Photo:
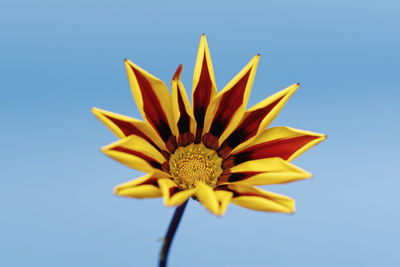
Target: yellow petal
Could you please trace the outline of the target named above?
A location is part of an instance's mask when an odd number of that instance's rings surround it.
[[[153,143],[162,150],[166,150],[165,144],[159,136],[155,131],[148,123],[123,115],[93,107],[92,112],[112,131],[115,135],[121,139],[133,134],[142,137],[148,141],[148,142]]]
[[[246,67],[241,70],[226,86],[212,101],[207,110],[204,126],[204,133],[211,135],[214,140],[212,145],[208,145],[206,140],[206,146],[211,147],[217,147],[227,138],[238,125],[242,118],[244,113],[254,79],[257,66],[259,59],[259,55],[257,55],[248,63]],[[218,144],[214,143],[218,140]],[[205,140],[203,137],[203,143]]]
[[[165,177],[167,174],[161,171],[163,163],[166,162],[165,158],[155,147],[150,144],[144,139],[136,135],[132,135],[102,148],[102,151],[107,155],[123,164],[140,171],[147,172],[155,172],[162,177]]]
[[[209,51],[205,35],[203,34],[200,41],[196,63],[193,78],[193,82],[192,99],[194,115],[195,119],[197,123],[197,128],[195,136],[195,143],[200,143],[204,126],[204,119],[209,105],[211,101],[217,93],[215,81],[213,68]]]
[[[154,198],[161,197],[161,191],[159,187],[158,189],[157,182],[158,178],[152,174],[147,174],[147,175],[125,183],[118,185],[114,188],[114,193],[120,196],[138,198]]]
[[[211,88],[214,95],[217,92],[215,83],[214,72],[210,54],[207,42],[206,36],[203,34],[201,38],[199,46],[198,51],[193,77],[193,89],[194,89],[193,93],[196,89],[198,84],[201,79],[202,69],[203,71],[203,66],[207,66],[207,70],[212,87]],[[197,89],[201,90],[200,88]]]
[[[195,194],[195,189],[191,189],[183,190],[179,189],[176,183],[170,179],[159,179],[158,182],[160,188],[163,196],[165,206],[178,206],[182,204]]]
[[[242,154],[247,154],[252,159],[256,159],[268,157],[279,157],[285,160],[291,161],[312,147],[326,139],[326,135],[287,127],[275,127],[263,131],[254,141],[241,149],[233,153],[233,157]]]
[[[262,101],[245,112],[243,118],[240,122],[238,126],[232,133],[225,141],[222,146],[226,145],[233,149],[233,152],[237,151],[249,144],[268,127],[278,114],[291,95],[296,91],[300,84],[295,84],[273,95]]]
[[[202,182],[198,182],[197,186],[196,187],[197,191],[196,192],[196,196],[198,199],[206,209],[213,213],[217,215],[221,215],[219,209],[219,203],[217,197],[211,187],[207,185]]]
[[[172,105],[174,117],[174,126],[177,127],[177,132],[179,133],[178,140],[178,146],[185,146],[193,142],[196,132],[196,123],[190,103],[183,85],[180,79],[181,72],[184,65],[180,65],[177,70],[172,80],[171,90],[172,92]]]
[[[231,202],[237,205],[250,209],[262,211],[275,212],[290,213],[294,213],[295,209],[295,205],[294,200],[288,197],[274,193],[265,191],[257,188],[240,185],[237,184],[233,185],[231,184],[227,186],[230,190],[234,191],[235,195],[232,199]]]
[[[229,203],[231,200],[233,196],[233,193],[228,191],[220,190],[214,191],[219,203],[219,208],[217,214],[217,215],[221,216],[224,215]]]
[[[310,173],[285,161],[280,158],[265,158],[267,159],[252,160],[235,166],[230,169],[230,181],[227,181],[246,185],[262,185],[279,184],[291,182],[312,177]],[[235,178],[235,177],[238,177],[237,182]]]
[[[133,95],[139,109],[146,121],[150,123],[158,133],[164,142],[172,141],[172,140],[176,135],[176,127],[174,127],[174,123],[171,98],[169,91],[165,84],[160,80],[139,67],[127,59],[125,63],[129,80]]]

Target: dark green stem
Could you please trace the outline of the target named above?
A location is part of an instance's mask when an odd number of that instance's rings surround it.
[[[173,239],[176,231],[178,227],[182,216],[188,201],[187,201],[178,207],[177,207],[175,211],[169,227],[165,237],[162,249],[160,254],[160,258],[159,267],[165,267],[166,265],[169,249]]]

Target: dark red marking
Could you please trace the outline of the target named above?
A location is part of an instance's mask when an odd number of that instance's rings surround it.
[[[202,137],[202,133],[203,129],[202,128],[198,128],[198,126],[196,130],[196,135],[194,141],[195,144],[199,144],[201,141]]]
[[[171,135],[168,139],[165,144],[168,151],[172,154],[173,154],[177,147],[177,142],[175,136]]]
[[[231,173],[226,182],[235,182],[240,181],[251,178],[252,177],[258,174],[262,173],[263,172],[249,171],[248,172],[236,173]]]
[[[235,131],[225,140],[221,146],[219,153],[220,154],[222,150],[227,150],[227,147],[232,150],[239,145],[257,134],[260,125],[263,119],[271,112],[273,108],[275,108],[284,96],[283,96],[263,108],[261,108],[253,111],[249,113],[244,117],[239,125]],[[225,156],[226,158],[226,153],[220,155],[221,157]]]
[[[179,80],[180,78],[181,73],[183,69],[183,64],[182,64],[180,65],[179,65],[173,77],[173,80]]]
[[[218,143],[218,138],[217,138],[213,135],[209,133],[208,133],[204,135],[202,139],[203,144],[208,148],[215,150],[217,150],[219,146]]]
[[[169,160],[170,156],[170,153],[164,150],[163,150],[161,151],[160,151],[162,155],[167,159],[165,160]]]
[[[178,84],[177,93],[178,99],[178,103],[180,114],[180,116],[178,122],[178,126],[179,134],[182,135],[185,133],[190,133],[190,117],[185,108],[184,102],[183,101],[182,96],[179,89],[179,85]]]
[[[151,144],[158,150],[160,151],[160,148],[145,134],[138,128],[133,124],[129,122],[118,119],[104,114],[103,115],[117,126],[122,131],[125,136],[136,135],[143,138],[144,139]]]
[[[228,189],[235,194],[232,196],[234,197],[247,196],[258,197],[270,200],[276,202],[278,202],[274,198],[263,195],[258,194],[250,192],[241,193],[241,192],[236,191],[232,189]]]
[[[194,142],[194,137],[192,133],[188,132],[187,132],[185,133],[184,133],[180,135],[179,134],[178,141],[178,146],[185,146],[189,145],[189,144]]]
[[[222,173],[218,179],[218,180],[217,184],[221,184],[222,183],[227,182],[230,175],[231,174],[229,169],[224,169]]]
[[[219,138],[230,122],[232,118],[235,113],[243,103],[243,99],[246,87],[251,70],[249,70],[232,88],[223,95],[220,102],[210,129],[210,133],[214,135],[215,137]]]
[[[193,98],[193,104],[194,116],[196,120],[197,124],[197,130],[196,134],[195,143],[199,143],[201,140],[201,136],[202,130],[204,126],[204,119],[207,108],[211,100],[212,90],[213,92],[213,87],[208,67],[206,58],[206,54],[204,54],[202,67],[198,83],[194,91]]]
[[[172,187],[169,189],[169,194],[171,199],[176,193],[177,193],[181,191],[178,187]]]
[[[149,81],[137,70],[134,67],[130,66],[135,75],[139,85],[142,96],[143,103],[143,107],[146,117],[151,125],[157,130],[160,136],[165,143],[172,134],[168,122],[166,115],[157,96],[154,92],[152,87]]]
[[[224,183],[227,182],[235,182],[244,180],[252,177],[258,174],[262,173],[263,172],[249,171],[248,172],[234,173],[228,173],[225,175],[221,175],[220,179],[218,180],[218,184]]]
[[[223,169],[227,169],[231,168],[235,166],[235,162],[234,161],[235,157],[232,155],[229,156],[229,157],[224,160],[223,159],[222,167]]]
[[[161,164],[152,158],[140,152],[136,151],[126,148],[119,146],[117,146],[111,149],[112,150],[117,151],[133,155],[139,157],[147,162],[153,167],[158,169],[162,169],[161,166]]]
[[[241,152],[232,156],[234,164],[235,165],[251,160],[260,159],[266,158],[279,157],[285,160],[289,159],[294,153],[307,144],[312,141],[319,138],[318,136],[305,135],[296,137],[284,139],[279,139],[273,140],[258,144],[248,148]],[[227,162],[232,161],[228,158],[229,159]]]
[[[233,193],[233,197],[246,196],[252,196],[259,197],[271,200],[276,202],[276,199],[275,199],[271,197],[258,194],[257,193],[245,192],[242,193],[229,187],[229,185],[220,185],[213,189],[216,191],[221,190],[225,191],[229,191]]]
[[[167,161],[163,163],[161,169],[165,172],[169,173],[170,169],[169,164]]]
[[[157,187],[159,187],[158,184],[158,182],[157,182],[159,178],[151,177],[153,178],[150,178],[147,180],[135,186],[146,185],[153,185]]]
[[[223,159],[227,158],[230,154],[232,150],[228,145],[226,145],[222,144],[224,145],[220,147],[217,152],[220,158],[221,157]]]

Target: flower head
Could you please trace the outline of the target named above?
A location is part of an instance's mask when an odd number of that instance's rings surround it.
[[[171,93],[163,82],[128,60],[125,63],[133,95],[144,120],[139,120],[96,108],[92,108],[94,113],[120,140],[101,149],[105,154],[126,165],[147,174],[141,178],[119,185],[114,189],[117,195],[136,198],[163,197],[165,205],[174,206],[182,204],[190,197],[197,198],[209,211],[221,216],[225,211],[229,202],[251,209],[257,210],[289,213],[294,212],[294,202],[291,198],[259,189],[253,186],[286,183],[311,177],[311,174],[293,165],[289,162],[311,147],[325,139],[325,135],[284,127],[267,128],[289,98],[298,88],[299,84],[295,84],[269,97],[247,110],[246,107],[259,59],[258,54],[218,93],[216,88],[213,69],[205,35],[203,35],[200,42],[193,80],[192,106],[180,79],[182,64],[172,78]]]

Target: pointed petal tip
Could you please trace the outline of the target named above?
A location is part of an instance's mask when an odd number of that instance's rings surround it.
[[[120,190],[119,186],[115,186],[112,191],[113,191],[113,194],[118,195],[118,193]]]
[[[296,84],[291,85],[288,87],[282,90],[281,92],[285,92],[287,93],[285,94],[290,93],[290,97],[295,91],[297,91],[300,85],[299,83],[294,83]]]
[[[91,112],[95,114],[95,116],[97,112],[98,114],[99,109],[95,107],[91,107]]]
[[[205,46],[203,47],[207,47],[208,46],[207,41],[206,35],[203,33],[201,36],[200,43],[200,47]]]
[[[98,108],[94,107],[93,108],[92,106],[91,111],[97,118],[101,120],[102,116],[103,118],[102,110]]]
[[[129,66],[132,67],[130,68],[135,67],[135,65],[132,61],[128,59],[124,59],[125,66]]]
[[[327,139],[328,136],[325,134],[317,133],[313,133],[315,137],[316,135],[318,138],[318,140],[322,141]]]
[[[173,77],[173,80],[179,80],[181,75],[181,73],[183,69],[183,64],[180,64],[177,69]]]
[[[253,66],[253,67],[258,65],[259,60],[260,58],[260,54],[256,54],[252,59],[251,61],[250,61]]]

